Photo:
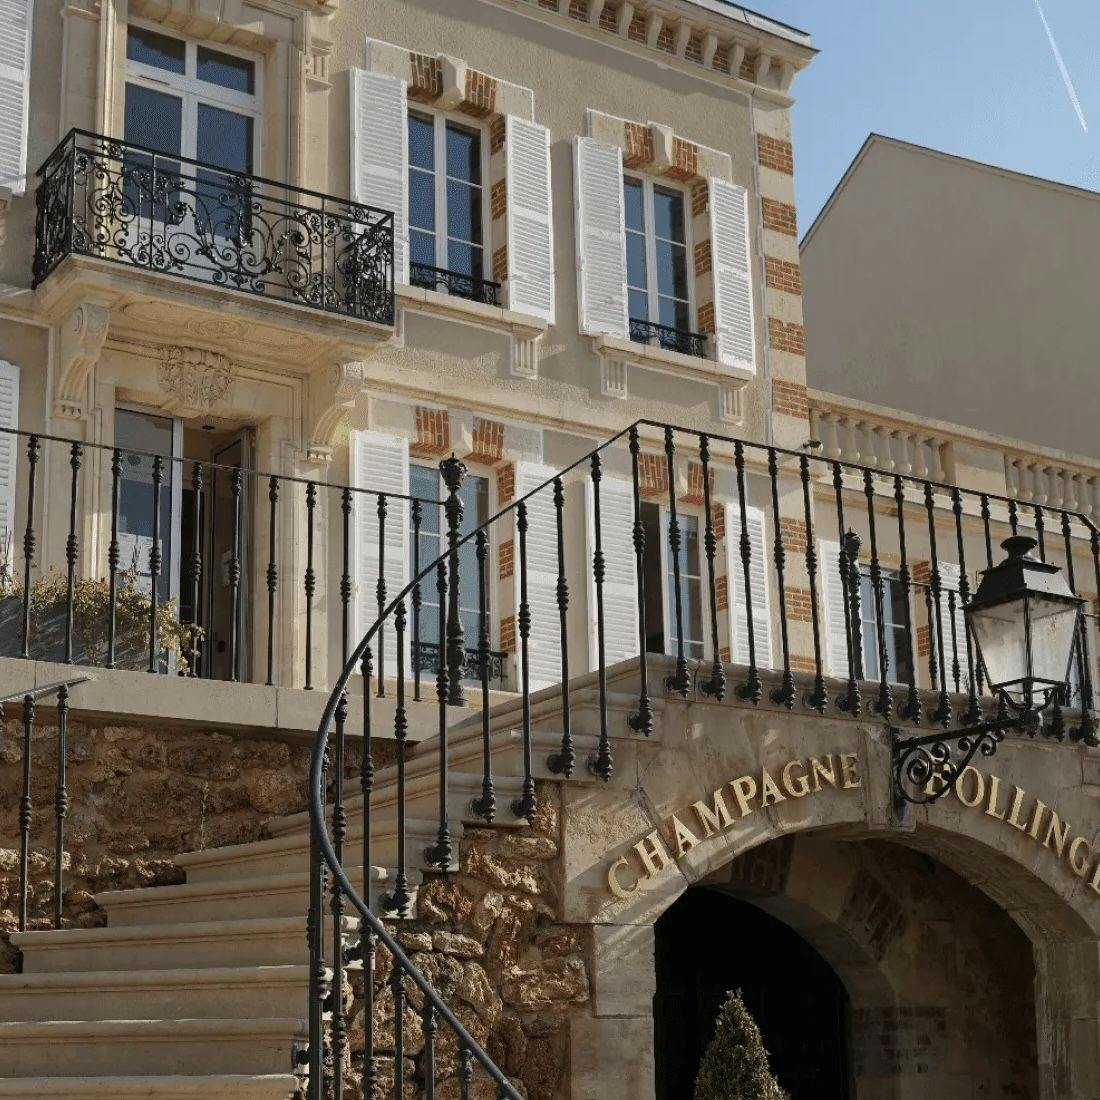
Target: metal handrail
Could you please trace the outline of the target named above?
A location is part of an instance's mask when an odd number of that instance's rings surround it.
[[[29,697],[34,700],[58,691],[62,688],[69,688],[96,679],[88,674],[48,684],[40,687],[15,691],[0,696],[0,707],[5,703],[17,700],[23,700]]]

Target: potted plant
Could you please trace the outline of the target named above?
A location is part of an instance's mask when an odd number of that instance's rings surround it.
[[[719,1014],[715,1033],[703,1054],[695,1084],[694,1100],[785,1100],[785,1094],[770,1071],[767,1057],[758,1026],[744,1005],[740,991],[730,992]]]

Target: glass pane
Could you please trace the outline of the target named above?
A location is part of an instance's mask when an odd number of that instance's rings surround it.
[[[627,232],[626,237],[627,271],[627,281],[630,286],[644,289],[647,285],[646,249],[644,235],[632,232]]]
[[[419,548],[419,566],[423,569],[437,559],[442,550],[441,538],[442,520],[440,507],[424,504],[421,513]],[[433,572],[421,582],[422,604],[420,619],[420,637],[422,644],[434,646],[439,644],[438,601],[435,576]],[[438,500],[440,496],[440,475],[435,467],[412,465],[410,469],[410,495],[430,500]],[[410,511],[410,531],[412,524]]]
[[[410,171],[409,180],[409,216],[410,226],[434,232],[435,226],[434,195],[434,176],[427,172],[415,169]]]
[[[627,229],[643,232],[645,228],[644,205],[644,191],[641,183],[627,179],[624,184],[625,223]]]
[[[174,73],[181,74],[185,73],[185,41],[142,28],[130,26],[127,35],[127,59]]]
[[[153,90],[134,84],[126,84],[124,138],[126,142],[145,146],[157,152],[177,155],[181,154],[182,110],[182,100],[178,96]]]
[[[482,254],[482,249],[465,243],[448,240],[448,259],[447,266],[450,271],[469,276],[475,279],[483,279]]]
[[[687,303],[666,297],[659,297],[658,302],[658,323],[680,331],[691,331],[691,323],[690,310]]]
[[[197,75],[200,80],[242,93],[253,94],[255,89],[255,66],[253,62],[200,45],[197,50]]]
[[[430,171],[434,171],[433,121],[411,113],[408,117],[408,125],[409,165]]]
[[[421,264],[436,267],[435,244],[435,238],[433,234],[416,230],[412,230],[410,234],[410,262],[414,264]]]
[[[646,652],[665,653],[664,624],[664,588],[661,563],[662,541],[659,506],[650,502],[643,502],[641,506],[641,518],[645,535],[644,563],[645,600]]]
[[[631,289],[628,293],[628,302],[629,316],[631,319],[648,320],[648,296],[645,291],[641,290]]]
[[[658,293],[681,299],[688,298],[686,251],[685,247],[657,239],[655,247],[657,284]]]
[[[253,119],[245,115],[200,103],[198,107],[196,146],[196,159],[235,172],[250,174],[253,169]]]
[[[482,194],[481,189],[448,179],[447,184],[447,207],[448,235],[453,238],[478,244],[482,242],[481,206]]]
[[[661,188],[654,188],[654,232],[657,237],[670,239],[681,243],[685,242],[684,209],[683,197],[681,193],[667,191]]]
[[[481,183],[480,152],[480,138],[478,134],[449,123],[446,129],[446,145],[447,175],[452,178],[477,184]]]

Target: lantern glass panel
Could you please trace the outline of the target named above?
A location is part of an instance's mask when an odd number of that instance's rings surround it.
[[[1025,618],[1025,601],[1017,600],[1009,603],[973,610],[971,614],[971,626],[986,672],[990,687],[994,689],[1003,688],[1013,697],[1022,698],[1024,693],[1022,683],[1028,674],[1027,643],[1027,628]]]
[[[1039,596],[1032,596],[1029,601],[1033,677],[1038,684],[1063,685],[1067,679],[1078,619],[1078,605],[1073,602],[1049,599]]]

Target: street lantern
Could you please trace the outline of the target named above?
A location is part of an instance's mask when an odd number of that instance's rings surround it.
[[[978,588],[965,611],[989,687],[1013,709],[1025,713],[1040,712],[1067,683],[1084,602],[1073,594],[1060,567],[1037,560],[1032,554],[1037,542],[1028,536],[1013,536],[1001,544],[1008,557],[983,573]]]

